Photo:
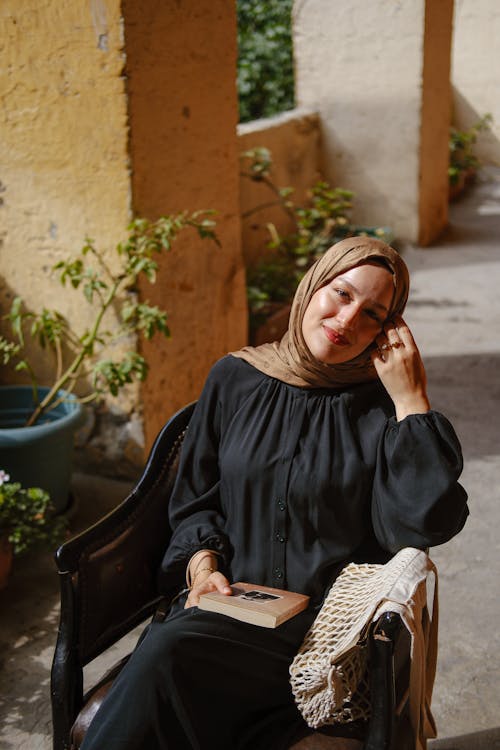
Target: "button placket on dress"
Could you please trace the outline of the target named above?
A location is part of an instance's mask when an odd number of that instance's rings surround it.
[[[286,588],[287,583],[286,576],[286,558],[288,523],[289,517],[287,501],[288,483],[293,459],[299,438],[302,425],[302,420],[298,412],[298,399],[294,399],[292,410],[292,418],[290,422],[294,427],[293,433],[290,437],[288,454],[281,459],[281,469],[278,473],[278,479],[276,487],[276,494],[272,501],[273,503],[274,527],[272,545],[272,574],[273,586],[279,588]]]

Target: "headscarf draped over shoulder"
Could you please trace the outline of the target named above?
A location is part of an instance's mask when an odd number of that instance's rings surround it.
[[[302,332],[302,323],[305,311],[314,293],[338,275],[355,266],[376,258],[383,258],[392,271],[394,284],[394,293],[388,317],[401,314],[406,304],[409,290],[409,277],[406,265],[396,250],[380,240],[363,236],[346,238],[332,246],[307,272],[298,286],[292,304],[288,330],[280,341],[255,347],[247,346],[231,354],[243,359],[264,373],[291,385],[307,388],[339,388],[376,379],[377,375],[369,354],[370,347],[349,362],[332,365],[325,364],[313,357],[306,344]]]

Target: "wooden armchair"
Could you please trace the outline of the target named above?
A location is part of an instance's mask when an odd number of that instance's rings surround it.
[[[89,529],[62,545],[55,553],[61,588],[61,616],[51,675],[51,691],[54,750],[78,750],[88,726],[114,679],[126,661],[126,656],[84,694],[83,689],[83,668],[147,618],[163,617],[168,606],[168,597],[158,591],[157,574],[170,534],[167,521],[167,508],[177,469],[180,449],[194,406],[194,402],[175,414],[161,431],[153,447],[144,472],[136,487],[118,507]],[[310,750],[360,748],[367,750],[410,750],[415,744],[405,709],[399,710],[408,685],[409,653],[409,636],[398,615],[386,612],[376,624],[370,646],[372,713],[362,741],[335,738],[336,728],[326,728],[297,738],[292,746],[296,750]]]

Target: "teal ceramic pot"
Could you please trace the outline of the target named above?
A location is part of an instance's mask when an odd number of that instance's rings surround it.
[[[10,477],[10,481],[20,482],[24,487],[40,487],[49,493],[56,512],[63,512],[69,504],[74,433],[82,422],[82,408],[73,395],[67,394],[65,399],[54,409],[44,414],[36,425],[28,427],[24,426],[34,407],[31,386],[0,386],[0,466]],[[39,388],[40,399],[46,395],[48,388]],[[65,393],[59,392],[58,397]]]

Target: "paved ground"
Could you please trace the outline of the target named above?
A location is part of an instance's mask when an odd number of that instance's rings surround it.
[[[440,572],[440,652],[434,704],[440,739],[432,743],[432,750],[494,750],[500,747],[500,638],[497,620],[500,610],[498,591],[500,564],[497,527],[500,520],[497,485],[500,479],[499,435],[500,431],[500,293],[500,170],[491,169],[470,195],[453,206],[450,231],[438,246],[428,250],[405,248],[404,253],[412,271],[413,288],[407,316],[425,357],[433,406],[450,416],[462,440],[466,463],[462,481],[470,496],[471,516],[464,531],[455,540],[431,552]],[[50,555],[18,560],[8,588],[0,594],[0,750],[50,750],[51,727],[49,697],[49,674],[58,620],[58,581]],[[122,483],[76,475],[73,484],[79,501],[71,523],[76,532],[119,501],[128,488]]]

